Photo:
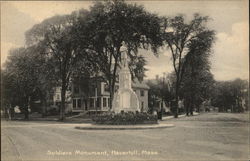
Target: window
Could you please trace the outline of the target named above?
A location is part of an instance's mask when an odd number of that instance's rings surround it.
[[[140,93],[141,96],[144,96],[144,90],[141,90]]]
[[[77,99],[77,107],[80,108],[81,108],[81,99]]]
[[[104,96],[103,101],[103,107],[106,107],[107,105],[107,100]]]
[[[76,108],[76,99],[73,99],[73,108]]]
[[[60,94],[57,94],[57,100],[60,100]]]
[[[82,99],[73,99],[73,108],[81,108],[81,102],[82,104],[81,100]]]

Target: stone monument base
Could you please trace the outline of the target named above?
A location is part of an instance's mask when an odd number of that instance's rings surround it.
[[[122,111],[126,112],[130,111],[133,112],[140,111],[139,106],[139,102],[137,96],[133,90],[131,89],[121,89],[116,93],[115,93],[112,106],[115,113],[120,113]]]

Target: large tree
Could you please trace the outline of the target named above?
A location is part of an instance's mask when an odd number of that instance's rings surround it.
[[[186,66],[184,70],[183,79],[183,81],[181,85],[181,91],[185,101],[186,111],[187,115],[189,115],[189,113],[193,114],[193,109],[195,106],[199,112],[199,107],[202,102],[209,99],[211,94],[211,89],[212,87],[214,82],[212,73],[210,71],[210,63],[211,47],[214,41],[214,32],[212,31],[205,31],[198,34],[197,34],[196,38],[192,39],[189,44],[188,46],[189,50],[185,58],[186,60]]]
[[[100,70],[104,75],[108,83],[110,92],[110,104],[112,109],[112,101],[115,89],[115,85],[117,74],[118,67],[121,60],[121,52],[125,49],[121,47],[123,46],[127,48],[126,49],[131,61],[139,61],[142,66],[144,57],[138,58],[138,49],[151,49],[156,55],[158,47],[162,45],[161,32],[161,25],[160,27],[161,19],[156,15],[148,12],[141,6],[134,4],[128,4],[123,1],[113,0],[115,1],[98,2],[91,8],[90,13],[87,18],[87,25],[81,23],[83,22],[79,20],[79,32],[80,40],[86,38],[86,31],[88,31],[88,38],[91,42],[89,46],[89,52],[97,56],[96,57],[95,61],[98,61],[100,66]],[[135,71],[136,76],[141,75],[136,72],[144,72],[140,65],[136,67],[132,66],[135,62],[130,64],[131,71]]]
[[[186,57],[190,50],[190,44],[193,40],[197,39],[198,35],[199,35],[204,32],[213,32],[206,27],[206,22],[207,22],[209,18],[207,17],[200,16],[199,14],[195,14],[193,19],[189,22],[186,22],[184,17],[183,15],[179,15],[165,20],[165,31],[164,38],[165,42],[171,53],[172,57],[172,61],[174,69],[176,79],[175,84],[175,105],[174,109],[175,117],[178,117],[178,101],[180,93],[179,93],[181,83],[182,83],[184,71],[186,66]]]
[[[18,48],[10,51],[9,56],[5,65],[5,69],[3,72],[3,80],[2,84],[4,88],[3,93],[6,103],[5,105],[13,106],[16,105],[20,106],[25,115],[25,119],[29,119],[29,113],[28,109],[31,105],[31,98],[34,94],[41,86],[41,79],[40,81],[42,71],[41,68],[45,58],[38,54],[36,54],[38,49],[34,46],[30,47],[24,48]]]
[[[26,35],[27,45],[39,45],[43,50],[40,54],[46,54],[48,59],[47,62],[50,62],[51,69],[57,77],[56,77],[61,88],[61,99],[60,116],[60,120],[65,120],[65,95],[69,85],[72,76],[77,69],[81,69],[82,72],[91,72],[93,62],[90,58],[91,55],[87,52],[83,46],[79,47],[79,40],[77,34],[77,22],[80,18],[82,24],[88,12],[84,10],[80,10],[68,15],[60,15],[49,18],[38,24],[34,26],[28,31],[27,30]],[[88,40],[82,38],[81,43],[88,44]]]
[[[4,112],[6,118],[8,118],[9,111],[13,108],[14,105],[18,103],[19,97],[21,95],[18,95],[17,90],[18,89],[16,85],[15,77],[10,75],[5,69],[2,69],[1,72],[1,108]]]

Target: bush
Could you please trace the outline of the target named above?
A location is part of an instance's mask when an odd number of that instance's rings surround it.
[[[124,112],[118,113],[116,114],[112,112],[113,113],[104,113],[93,117],[92,119],[96,124],[100,124],[117,125],[127,125],[144,124],[157,124],[157,115],[154,115],[143,112],[144,113],[135,112],[137,113],[129,112]]]
[[[55,106],[51,106],[47,108],[46,115],[49,116],[54,115],[58,115],[60,113],[59,108],[60,107]]]

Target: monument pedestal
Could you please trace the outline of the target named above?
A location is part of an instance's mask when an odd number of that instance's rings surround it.
[[[122,111],[126,112],[130,111],[133,112],[140,111],[139,106],[137,95],[131,90],[125,89],[117,92],[114,97],[113,106],[113,111],[116,113],[120,113]]]
[[[116,113],[118,113],[122,111],[126,112],[130,111],[133,112],[140,111],[139,107],[139,103],[138,98],[134,91],[132,90],[131,85],[131,75],[128,67],[127,56],[125,52],[122,53],[121,69],[119,73],[119,88],[117,92],[115,93],[114,98],[112,103],[113,111]]]

